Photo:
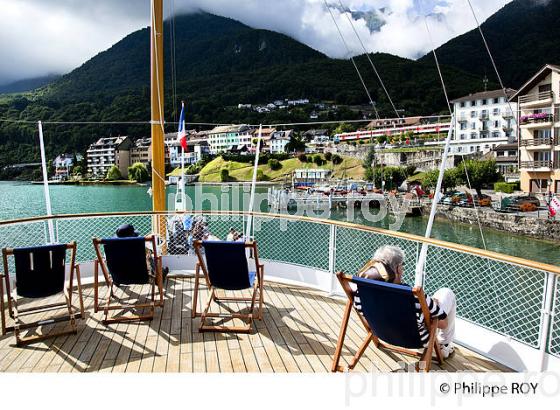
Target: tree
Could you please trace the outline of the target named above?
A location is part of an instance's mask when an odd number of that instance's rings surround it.
[[[407,165],[405,169],[405,173],[407,177],[414,175],[416,171],[417,167],[414,165]]]
[[[323,165],[324,161],[322,157],[319,155],[315,155],[313,158],[313,162],[317,165],[319,166]]]
[[[132,180],[141,183],[148,181],[151,178],[146,166],[142,163],[138,162],[128,168],[128,176],[129,180]]]
[[[282,168],[282,164],[276,159],[271,159],[269,160],[268,161],[268,166],[269,166],[271,170],[278,170]]]
[[[442,186],[443,190],[450,190],[463,183],[461,174],[457,168],[450,168],[452,169],[445,170],[442,182]],[[426,173],[424,177],[422,182],[425,187],[434,188],[436,187],[439,174],[439,169],[435,169]]]
[[[352,132],[356,129],[350,124],[344,123],[342,123],[336,127],[333,132],[336,136],[336,134],[340,134],[348,132]]]
[[[370,168],[371,168],[375,160],[375,148],[372,146],[371,146],[368,151],[364,160],[363,161],[362,165],[365,169]]]
[[[496,168],[496,164],[494,160],[467,160],[460,163],[457,168],[464,182],[469,183],[471,188],[475,189],[479,198],[482,196],[481,189],[486,185],[492,184],[499,181],[500,175]]]
[[[331,161],[332,157],[332,153],[331,152],[327,152],[324,154],[326,161]]]
[[[339,155],[338,154],[334,154],[332,157],[332,163],[335,165],[341,164],[343,162],[343,158]]]
[[[119,169],[116,165],[113,165],[108,171],[106,177],[107,180],[111,181],[123,179],[121,173]]]
[[[302,153],[298,155],[298,160],[303,163],[305,163],[309,160],[308,159],[306,155]]]
[[[285,151],[288,152],[301,152],[305,150],[305,142],[304,142],[297,136],[293,135],[290,137],[290,141],[286,144]]]
[[[220,170],[220,178],[221,182],[228,182],[230,177],[229,178],[229,173],[228,169],[224,168]]]
[[[81,176],[83,172],[82,167],[80,165],[76,165],[73,169],[73,173],[76,175],[80,175]]]

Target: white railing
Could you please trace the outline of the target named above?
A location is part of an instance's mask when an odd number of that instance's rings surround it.
[[[430,294],[441,287],[449,287],[456,293],[458,302],[458,317],[469,326],[503,336],[514,343],[542,360],[547,357],[560,359],[560,287],[558,279],[560,267],[553,266],[446,242],[393,231],[334,221],[275,214],[253,213],[255,228],[254,237],[258,244],[260,259],[283,266],[285,271],[321,273],[330,277],[334,287],[334,273],[341,270],[350,273],[356,272],[372,255],[379,246],[388,244],[400,246],[406,253],[404,281],[414,283],[414,272],[421,245],[426,242],[430,245],[424,283],[425,290]],[[93,237],[111,237],[122,223],[131,223],[143,235],[156,231],[160,234],[164,254],[175,259],[192,254],[189,242],[189,232],[183,229],[184,214],[143,212],[139,213],[127,213],[59,216],[0,222],[0,247],[21,247],[41,245],[48,242],[47,220],[53,221],[55,226],[55,239],[59,242],[77,241],[77,260],[82,263],[94,260]],[[244,220],[250,214],[239,212],[198,212],[191,214],[205,218],[205,232],[224,239],[231,227],[243,233]],[[302,273],[297,279],[308,286],[312,281]],[[469,346],[491,355],[488,349],[478,348],[476,342],[470,342]]]

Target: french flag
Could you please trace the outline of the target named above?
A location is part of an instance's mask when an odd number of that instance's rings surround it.
[[[182,101],[182,106],[180,115],[178,131],[177,140],[185,151],[187,150],[187,136],[185,126],[184,101],[183,103]]]

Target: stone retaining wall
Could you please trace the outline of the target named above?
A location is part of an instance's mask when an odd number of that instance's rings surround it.
[[[560,220],[550,220],[543,217],[539,218],[513,213],[500,213],[488,208],[478,208],[480,221],[482,226],[516,234],[517,235],[523,235],[543,239],[560,241]],[[438,205],[436,217],[443,218],[453,221],[468,224],[478,224],[477,219],[476,210],[472,208],[454,207],[443,205]],[[423,208],[424,215],[429,215],[430,211],[430,206],[425,205]]]

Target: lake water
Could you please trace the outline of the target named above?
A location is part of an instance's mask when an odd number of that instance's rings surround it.
[[[98,185],[88,186],[54,185],[50,187],[53,214],[62,214],[131,211],[151,211],[152,202],[145,186],[120,186]],[[482,228],[488,250],[552,264],[560,265],[560,245],[556,243],[513,235],[495,230]],[[32,185],[28,183],[0,182],[0,220],[6,220],[46,214],[42,185]],[[432,236],[438,239],[476,247],[483,248],[483,242],[477,225],[468,225],[441,220],[435,220]],[[200,199],[201,195],[212,194],[219,199],[218,206],[223,209],[223,203],[231,203],[232,199],[238,197],[235,201],[242,210],[243,195],[248,196],[248,186],[245,189],[207,185],[187,186],[187,196]],[[404,219],[401,231],[424,236],[427,221],[426,217],[413,217]],[[388,228],[388,221],[386,220],[374,224],[359,217],[353,222],[366,225]],[[346,220],[346,212],[341,210],[331,212],[330,219]],[[266,195],[267,187],[261,186],[257,188],[257,194]],[[210,202],[205,200],[197,208],[210,209]],[[168,187],[168,195],[175,192],[175,187]],[[261,210],[266,210],[266,206],[262,206]],[[233,190],[237,190],[233,196]]]

